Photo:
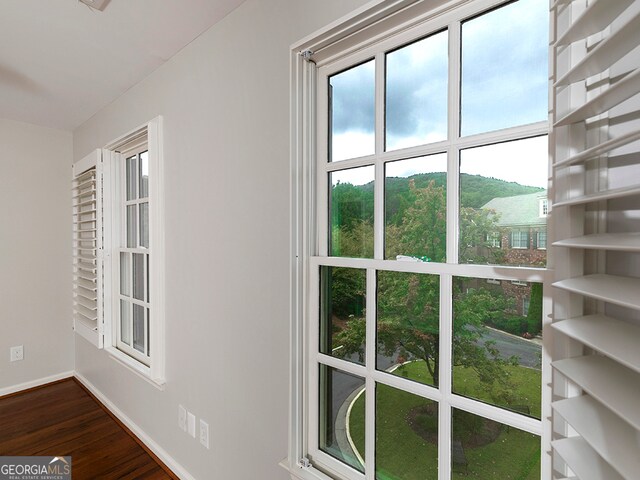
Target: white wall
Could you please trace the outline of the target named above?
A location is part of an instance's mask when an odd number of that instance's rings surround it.
[[[71,196],[70,187],[72,151],[72,137],[71,133],[0,119],[0,380],[0,392],[5,392],[15,386],[72,370],[74,355],[71,306]],[[9,347],[24,344],[24,361],[9,363]]]
[[[161,392],[79,338],[76,342],[76,369],[82,374],[197,479],[275,480],[288,477],[277,464],[287,454],[289,261],[289,45],[365,3],[361,0],[249,0],[142,82],[73,132],[75,160],[158,115],[164,115],[166,192],[166,226],[167,386]],[[209,452],[177,428],[177,409],[179,402],[210,424],[211,436]]]

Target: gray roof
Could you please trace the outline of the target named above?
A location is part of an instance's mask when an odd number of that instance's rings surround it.
[[[499,215],[498,225],[505,226],[546,225],[547,217],[540,217],[540,201],[547,198],[547,191],[545,190],[536,193],[506,197],[494,198],[487,203],[481,208],[493,210]]]

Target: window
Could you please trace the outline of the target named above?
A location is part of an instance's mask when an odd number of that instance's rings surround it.
[[[529,232],[521,230],[516,230],[511,232],[511,248],[518,249],[525,249],[529,248]]]
[[[495,248],[500,248],[501,246],[501,236],[499,232],[492,232],[488,234],[486,239],[489,246]]]
[[[530,299],[529,297],[523,297],[522,302],[522,315],[526,317],[529,313]]]
[[[542,217],[546,217],[548,214],[548,199],[541,199],[539,202],[539,216]]]
[[[539,231],[536,233],[537,237],[537,248],[540,249],[546,249],[547,245],[547,234],[546,230],[542,230],[544,231]]]
[[[505,346],[524,330],[542,333],[542,292],[548,281],[547,269],[531,265],[531,258],[510,258],[507,249],[501,249],[499,232],[512,227],[517,206],[527,206],[527,216],[538,220],[537,200],[547,187],[547,14],[544,2],[520,0],[509,3],[491,2],[466,4],[443,15],[416,14],[416,25],[398,27],[401,31],[356,45],[333,45],[312,56],[314,63],[297,63],[300,108],[310,116],[296,131],[296,178],[308,179],[296,191],[293,222],[297,228],[293,335],[294,341],[291,472],[302,479],[387,479],[421,478],[447,480],[461,475],[508,478],[515,469],[528,478],[540,478],[542,421],[541,345],[530,343],[514,361]],[[540,315],[530,322],[519,314],[523,295],[530,295]],[[427,8],[424,1],[408,8]]]
[[[150,358],[150,303],[149,265],[150,261],[149,246],[149,155],[147,142],[136,140],[135,145],[121,148],[119,169],[122,173],[122,185],[119,211],[122,228],[119,246],[114,252],[119,259],[119,293],[116,304],[120,307],[113,310],[116,315],[115,327],[116,347],[120,350],[148,366]]]
[[[163,193],[161,134],[161,119],[157,118],[141,128],[113,142],[106,148],[95,152],[75,165],[74,170],[85,172],[74,180],[80,203],[74,207],[74,217],[79,223],[74,229],[74,250],[77,254],[74,270],[74,304],[78,305],[76,331],[100,348],[104,347],[114,358],[157,385],[164,384],[164,256]],[[94,319],[96,325],[92,330],[88,319]],[[93,302],[91,307],[85,298],[90,296]],[[90,163],[93,169],[86,170]]]

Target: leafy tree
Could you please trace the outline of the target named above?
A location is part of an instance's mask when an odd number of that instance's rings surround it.
[[[499,217],[493,210],[483,209],[477,209],[469,207],[460,207],[459,226],[460,235],[459,242],[459,261],[462,263],[473,263],[477,264],[488,263],[504,263],[504,251],[499,247],[493,247],[490,241],[491,235],[497,234],[498,236],[502,236],[502,231],[498,228],[497,224]]]
[[[378,349],[387,356],[422,360],[433,385],[439,385],[439,277],[434,275],[413,274],[381,271],[378,275],[378,304],[377,333]],[[509,306],[504,296],[482,289],[471,289],[463,295],[463,280],[459,280],[455,294],[453,352],[454,365],[467,367],[476,371],[481,382],[495,399],[509,397],[510,389],[508,376],[503,366],[514,361],[501,359],[495,344],[481,339],[484,324],[502,316]],[[409,197],[413,201],[405,210],[400,225],[387,225],[386,238],[387,257],[407,255],[444,263],[446,255],[446,201],[445,188],[432,180],[422,188],[418,188],[413,180],[408,183]],[[496,230],[495,215],[485,211],[463,207],[461,214],[461,237],[467,246],[486,242],[487,234]],[[365,318],[351,319],[342,331],[337,333],[336,340],[343,346],[345,355],[358,354],[362,359],[365,341]],[[366,222],[362,222],[343,234],[347,240],[358,229],[370,229]],[[354,239],[362,238],[357,234]]]
[[[444,262],[446,257],[446,200],[445,187],[436,185],[432,179],[425,188],[417,188],[412,179],[407,186],[414,200],[412,204],[404,213],[400,226],[388,228],[386,233],[387,243],[387,257],[394,258],[398,255],[414,256],[429,261]]]

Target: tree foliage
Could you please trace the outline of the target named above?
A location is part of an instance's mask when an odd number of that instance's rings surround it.
[[[377,352],[399,360],[422,360],[433,385],[439,384],[440,294],[439,276],[380,271],[378,275],[377,320]],[[457,279],[454,288],[453,356],[454,365],[473,369],[490,396],[496,400],[507,401],[512,390],[504,365],[513,363],[515,359],[502,359],[493,342],[482,339],[485,325],[496,321],[513,307],[511,300],[502,295],[483,288],[469,288],[464,279]],[[427,261],[446,262],[446,193],[444,183],[436,176],[420,183],[414,179],[408,180],[405,194],[396,196],[391,208],[396,209],[387,225],[385,236],[386,256],[394,259],[396,255],[414,256]],[[497,230],[496,217],[492,212],[464,206],[460,211],[461,258],[480,263],[489,260],[481,254],[493,251],[487,242],[488,234]],[[365,315],[341,309],[338,304],[342,299],[349,300],[349,291],[354,291],[354,269],[345,269],[345,277],[335,277],[332,287],[337,290],[334,300],[334,313],[351,315],[344,329],[336,333],[336,341],[342,346],[344,355],[357,355],[363,360],[366,331]],[[343,221],[331,235],[339,240],[341,254],[353,256],[373,256],[373,226],[360,216],[358,221]],[[355,196],[352,191],[349,198],[365,198]],[[363,213],[367,209],[352,209]]]

